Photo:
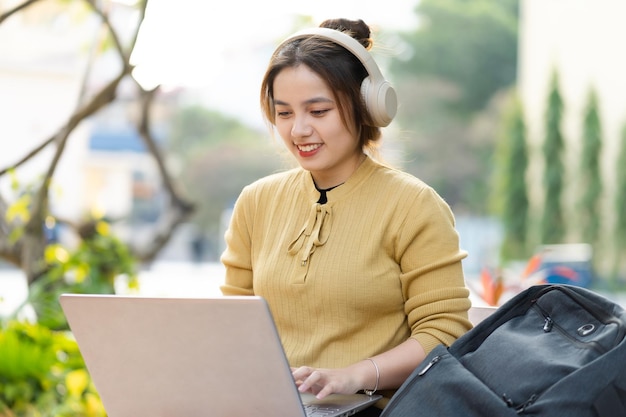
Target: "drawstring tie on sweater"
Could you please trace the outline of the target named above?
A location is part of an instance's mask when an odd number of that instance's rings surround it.
[[[302,229],[296,238],[289,246],[288,253],[293,256],[301,253],[300,266],[306,266],[311,256],[317,247],[325,244],[329,236],[332,224],[331,208],[324,204],[315,203],[312,207],[307,221]]]

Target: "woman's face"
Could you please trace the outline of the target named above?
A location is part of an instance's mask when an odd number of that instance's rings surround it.
[[[275,78],[273,88],[275,111],[275,125],[285,144],[303,168],[311,172],[318,187],[327,188],[344,183],[356,169],[361,161],[362,153],[355,133],[346,128],[342,120],[339,107],[329,87],[321,77],[304,65],[283,69]]]

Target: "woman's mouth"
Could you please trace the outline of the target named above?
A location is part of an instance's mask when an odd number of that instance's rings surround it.
[[[317,149],[323,145],[320,144],[309,144],[305,145],[296,145],[299,151],[304,152],[311,152]]]
[[[300,155],[303,156],[310,156],[315,153],[318,149],[322,147],[322,143],[317,143],[319,144],[314,144],[296,145]]]

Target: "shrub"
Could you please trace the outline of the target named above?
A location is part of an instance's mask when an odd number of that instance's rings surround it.
[[[102,417],[106,416],[103,406],[87,372],[77,345],[70,333],[65,331],[53,331],[43,325],[11,320],[0,324],[0,417]]]

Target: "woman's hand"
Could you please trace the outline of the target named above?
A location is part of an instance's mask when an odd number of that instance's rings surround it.
[[[376,370],[370,361],[366,360],[347,367],[334,369],[314,368],[305,366],[297,368],[292,368],[292,374],[300,392],[309,392],[315,395],[319,400],[330,394],[353,394],[362,389],[373,389],[376,383]]]
[[[292,368],[292,374],[300,392],[309,392],[321,399],[332,393],[343,394],[353,394],[360,390],[387,389],[393,389],[398,388],[418,365],[422,362],[426,355],[424,350],[417,340],[410,338],[399,345],[383,353],[356,363],[344,368],[330,369],[306,367]]]

